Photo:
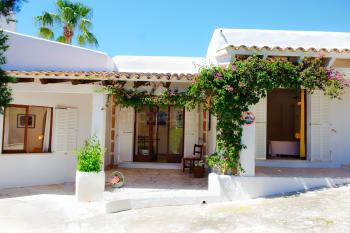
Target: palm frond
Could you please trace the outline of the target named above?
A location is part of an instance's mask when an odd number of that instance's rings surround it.
[[[46,27],[40,27],[39,29],[39,33],[40,37],[47,39],[53,39],[54,37],[54,33],[50,28]]]
[[[56,23],[58,19],[59,21],[59,16],[57,14],[45,11],[44,11],[42,15],[34,17],[35,22],[39,24],[41,26],[46,27],[50,26],[51,27],[54,23],[55,21]]]
[[[88,32],[92,25],[92,22],[89,20],[85,18],[81,19],[79,26],[79,29],[83,32]]]
[[[55,40],[62,43],[66,43],[66,38],[62,35],[60,36]]]
[[[80,35],[77,36],[77,41],[80,46],[85,46],[86,44],[86,40],[84,36],[80,34]]]
[[[81,33],[83,34],[78,35],[77,40],[79,45],[81,46],[85,46],[87,44],[89,45],[98,47],[99,45],[97,39],[94,34],[88,31],[86,32]]]
[[[92,8],[90,8],[80,3],[77,3],[76,5],[76,9],[79,15],[83,18],[85,18],[90,19],[92,16]]]
[[[66,7],[71,7],[72,3],[70,1],[66,0],[57,0],[56,2],[57,10],[59,10],[59,11]]]

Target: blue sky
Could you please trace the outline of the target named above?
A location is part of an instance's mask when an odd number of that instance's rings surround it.
[[[350,0],[210,0],[123,0],[80,0],[86,5],[93,8],[93,22],[94,26],[92,30],[96,35],[100,45],[97,49],[107,53],[112,56],[117,55],[149,55],[172,56],[205,56],[207,47],[214,29],[219,27],[230,28],[248,28],[267,29],[300,30],[333,31],[350,32],[350,21],[349,16]],[[34,24],[33,17],[41,14],[43,10],[54,11],[54,0],[27,0],[30,2],[24,4],[21,11],[17,16],[17,32],[32,35],[37,35],[37,28]]]

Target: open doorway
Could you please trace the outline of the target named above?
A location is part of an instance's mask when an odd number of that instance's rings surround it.
[[[305,140],[306,130],[305,126],[306,112],[306,107],[305,90],[296,90],[278,89],[269,93],[267,97],[267,159],[306,159],[306,144]]]

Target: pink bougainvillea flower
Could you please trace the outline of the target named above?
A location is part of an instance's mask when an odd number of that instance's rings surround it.
[[[234,90],[234,88],[228,85],[226,87],[225,85],[225,89],[229,92],[232,93]]]
[[[336,77],[337,80],[342,80],[343,77],[342,76],[339,72],[337,72]]]
[[[316,56],[316,58],[321,58],[325,57],[325,54],[323,53],[318,53]]]
[[[235,72],[237,68],[235,64],[233,64],[232,67],[232,71]]]
[[[120,182],[120,178],[118,176],[114,176],[111,180],[112,185],[113,184],[116,184]]]
[[[215,74],[215,80],[221,80],[222,78],[222,74],[218,72]]]
[[[190,82],[193,84],[196,84],[196,79],[194,79]]]

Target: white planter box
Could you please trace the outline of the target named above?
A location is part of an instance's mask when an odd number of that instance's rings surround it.
[[[98,172],[100,173],[90,172],[81,172],[77,171],[76,174],[75,194],[78,201],[86,201],[84,202],[98,201],[103,199],[103,194],[105,187],[105,175],[104,171]]]

